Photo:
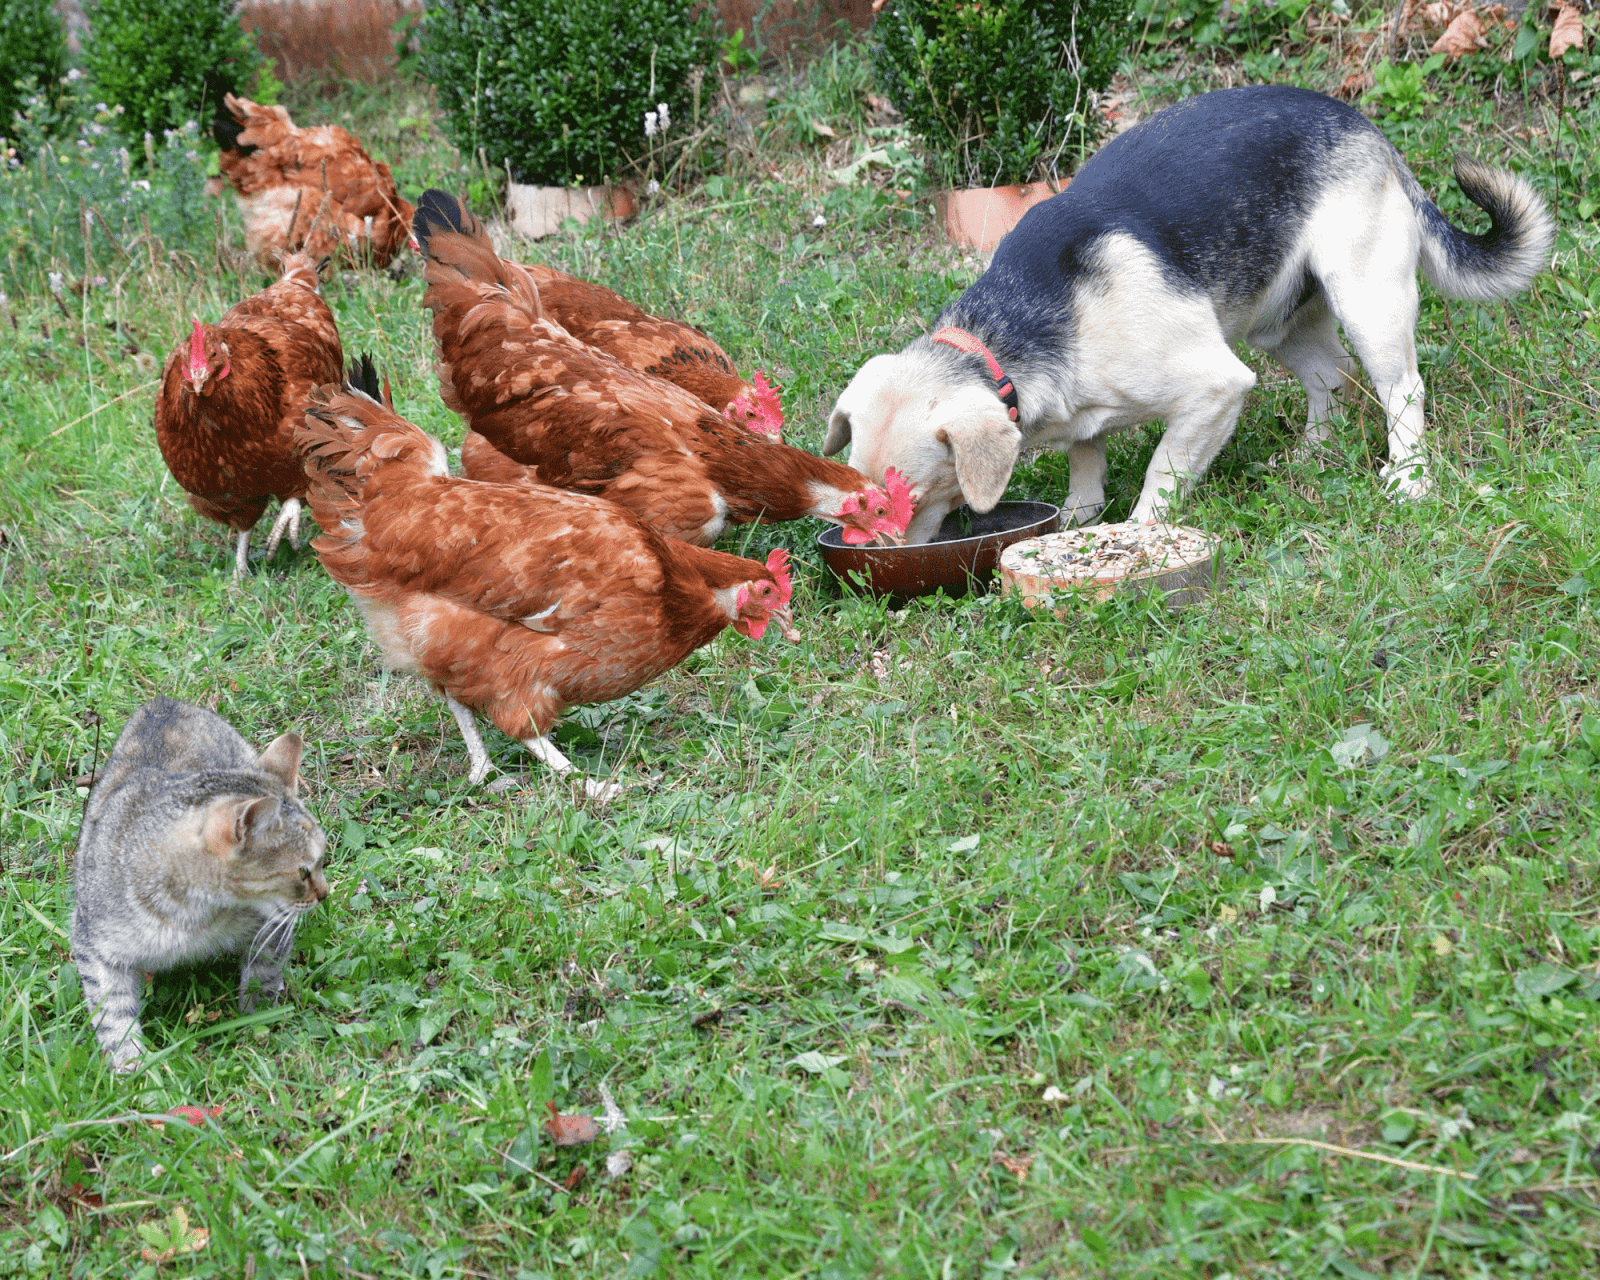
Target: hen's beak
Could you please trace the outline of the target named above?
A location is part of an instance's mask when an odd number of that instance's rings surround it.
[[[790,607],[786,605],[779,608],[773,609],[770,614],[771,618],[779,623],[782,635],[787,641],[798,642],[802,638],[801,634],[794,626]]]
[[[905,536],[903,532],[898,533],[888,529],[881,529],[876,532],[874,540],[878,545],[903,546],[905,542]]]

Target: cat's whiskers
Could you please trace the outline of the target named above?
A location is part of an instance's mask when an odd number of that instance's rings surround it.
[[[276,942],[292,933],[298,921],[299,910],[294,907],[287,908],[280,906],[263,923],[252,938],[244,964],[246,970],[251,969],[262,956],[277,951]]]

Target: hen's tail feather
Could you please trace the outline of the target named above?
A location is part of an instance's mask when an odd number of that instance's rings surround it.
[[[368,396],[367,387],[382,387],[370,356],[351,364],[347,387],[324,386],[312,391],[305,418],[295,431],[295,446],[302,456],[309,479],[313,506],[322,498],[343,496],[358,501],[367,480],[382,470],[400,468],[427,475],[449,475],[443,447],[423,430],[397,414],[378,397]]]
[[[499,258],[483,224],[458,198],[435,188],[423,193],[413,216],[412,232],[426,261],[425,278],[431,287],[423,302],[437,312],[451,304],[438,292],[459,285],[498,288],[503,295],[523,304],[534,318],[546,317],[537,286],[527,269]]]
[[[311,544],[324,566],[338,582],[358,590],[374,590],[368,574],[365,520],[369,482],[396,469],[419,478],[448,474],[442,447],[422,430],[362,394],[329,385],[315,389],[303,421],[295,430],[295,446],[299,451],[309,480],[307,501],[324,533]],[[378,375],[366,359],[350,370],[364,382]]]
[[[206,77],[206,87],[213,106],[212,135],[221,151],[250,155],[257,147],[248,144],[240,145],[239,137],[248,125],[239,117],[243,114],[239,109],[238,100],[232,94],[227,83],[208,73]]]
[[[412,227],[424,255],[429,255],[429,241],[433,235],[441,231],[452,232],[489,244],[489,239],[481,221],[467,209],[461,200],[437,188],[429,188],[423,195],[417,205]]]
[[[371,354],[365,352],[349,363],[346,380],[347,390],[360,393],[381,404],[384,400],[382,385]]]
[[[280,281],[286,281],[294,279],[302,285],[315,291],[320,291],[323,273],[329,260],[324,258],[321,262],[302,250],[285,255],[282,259]]]

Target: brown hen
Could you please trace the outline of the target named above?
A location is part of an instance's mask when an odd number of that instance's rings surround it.
[[[413,206],[401,197],[388,165],[373,160],[354,137],[338,125],[298,128],[283,106],[265,106],[227,94],[212,129],[221,151],[220,168],[235,192],[245,226],[247,247],[264,262],[302,248],[319,259],[340,253],[357,265],[387,266],[409,240]]]
[[[783,417],[779,387],[769,384],[760,370],[748,381],[740,375],[728,354],[708,334],[688,324],[649,314],[609,289],[541,264],[524,264],[536,285],[546,314],[582,342],[603,351],[632,368],[666,380],[693,394],[731,421],[781,440]]]
[[[542,484],[599,495],[628,508],[659,533],[707,546],[730,524],[821,517],[845,527],[845,541],[858,544],[884,537],[899,539],[911,514],[910,495],[897,475],[886,477],[889,493],[868,482],[859,472],[736,426],[692,394],[664,380],[633,369],[575,338],[545,313],[537,285],[526,269],[497,257],[481,224],[457,199],[430,189],[419,204],[413,230],[427,260],[425,305],[432,309],[442,398],[488,443],[515,462],[536,466]]]
[[[351,593],[389,668],[418,674],[442,692],[466,739],[473,783],[481,782],[491,767],[473,715],[481,712],[559,774],[573,767],[547,736],[568,705],[613,700],[646,684],[730,626],[757,639],[775,617],[792,640],[786,551],[773,551],[765,565],[662,537],[620,507],[596,498],[546,487],[508,486],[450,477],[441,444],[384,405],[369,360],[342,390],[324,388],[297,435],[310,479],[310,505],[325,532],[312,545],[329,573]],[[617,788],[587,781],[589,796],[607,799]]]
[[[215,325],[194,320],[192,333],[175,347],[165,366],[154,414],[156,436],[164,461],[198,513],[238,531],[234,578],[242,577],[247,567],[249,535],[273,497],[283,504],[267,540],[266,557],[270,558],[287,528],[291,545],[298,547],[298,518],[308,482],[293,445],[293,432],[305,413],[312,389],[342,376],[342,351],[333,315],[321,297],[317,265],[308,255],[298,253],[285,261],[282,280],[231,308]]]

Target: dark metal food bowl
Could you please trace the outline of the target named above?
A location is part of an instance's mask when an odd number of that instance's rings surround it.
[[[842,528],[831,527],[816,539],[824,564],[837,579],[875,594],[904,598],[933,594],[941,590],[952,598],[990,589],[1003,548],[1015,542],[1059,530],[1061,509],[1051,504],[1031,501],[1000,502],[992,511],[979,515],[964,506],[946,516],[934,541],[914,546],[849,546],[842,541]]]

